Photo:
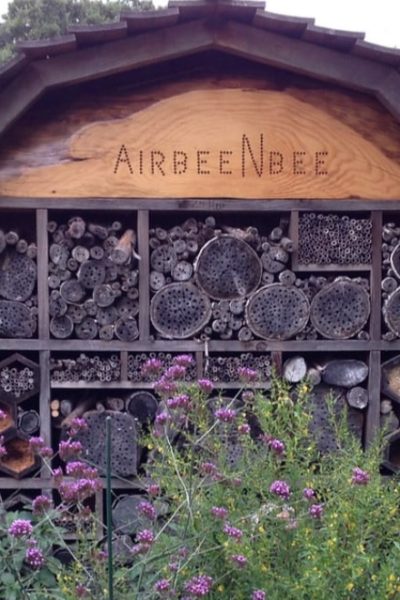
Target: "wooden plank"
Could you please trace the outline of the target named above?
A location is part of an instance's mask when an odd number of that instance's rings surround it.
[[[380,424],[380,410],[381,376],[380,351],[371,351],[369,359],[369,374],[368,385],[369,403],[366,417],[365,442],[366,446],[370,445],[379,430]]]
[[[278,200],[262,199],[249,201],[244,198],[238,199],[203,199],[194,197],[182,199],[176,199],[166,198],[161,200],[152,198],[140,199],[118,199],[118,206],[116,210],[116,200],[96,197],[82,198],[44,198],[39,200],[35,198],[5,196],[0,198],[0,208],[10,208],[14,209],[27,208],[37,208],[40,201],[40,208],[45,208],[53,210],[69,210],[86,209],[110,211],[150,209],[154,212],[183,210],[189,212],[205,211],[210,212],[216,211],[221,212],[276,212],[292,210],[311,210],[321,212],[338,211],[338,205],[336,200],[321,198],[317,199]],[[388,210],[393,211],[396,206],[393,202],[400,202],[400,195],[396,200],[362,199],[341,199],[340,204],[340,211],[355,212]]]
[[[48,218],[47,209],[38,209],[36,212],[37,236],[37,284],[39,312],[38,319],[38,335],[41,340],[45,340],[49,338],[49,308],[48,271],[48,243],[47,222]]]
[[[195,192],[199,197],[291,198],[334,198],[338,200],[353,197],[395,199],[400,196],[400,165],[386,156],[361,134],[331,114],[299,100],[286,92],[232,89],[197,90],[177,95],[152,105],[125,119],[98,122],[78,130],[69,141],[65,157],[57,164],[27,169],[2,181],[3,194],[19,196],[27,194],[38,197],[71,195],[78,198],[96,195],[107,197],[191,197]]]
[[[142,341],[148,341],[150,332],[150,297],[149,276],[150,268],[149,263],[150,259],[149,254],[149,233],[149,212],[141,210],[138,213],[137,225],[138,231],[138,251],[141,258],[139,262],[139,298],[140,302],[139,311],[139,339]]]
[[[127,381],[128,379],[128,352],[126,351],[121,351],[120,356],[120,368],[121,376],[120,374],[121,383]]]
[[[39,360],[40,366],[40,388],[39,403],[40,425],[40,434],[43,438],[48,446],[52,446],[51,429],[50,402],[50,351],[41,351]],[[41,473],[44,477],[49,475],[47,467],[43,466]]]

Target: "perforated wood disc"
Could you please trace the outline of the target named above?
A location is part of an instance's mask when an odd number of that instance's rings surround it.
[[[308,321],[310,310],[309,303],[304,293],[298,288],[275,283],[267,285],[256,292],[249,300],[246,307],[246,318],[248,326],[254,334],[262,338],[272,340],[284,340],[289,339],[304,329]]]
[[[80,283],[84,288],[89,289],[94,289],[98,285],[104,283],[105,278],[106,274],[106,270],[104,264],[98,261],[92,260],[88,260],[80,266],[78,273],[78,279]]]
[[[234,299],[249,295],[257,288],[261,280],[262,270],[260,259],[250,245],[241,240],[229,235],[224,235],[208,241],[201,250],[195,264],[195,271],[198,284],[209,296],[215,299]]]
[[[34,330],[34,323],[29,309],[23,303],[4,300],[5,301],[0,301],[0,336],[10,338],[28,338],[32,337]]]
[[[397,278],[400,279],[400,242],[394,249],[391,254],[390,259],[390,264]]]
[[[150,260],[152,268],[156,271],[163,273],[169,273],[175,266],[177,262],[177,257],[175,251],[173,247],[169,245],[162,245],[155,249],[151,254],[151,258]]]
[[[368,320],[370,312],[370,303],[369,296],[365,288],[353,281],[344,278],[340,278],[322,288],[313,299],[311,303],[311,321],[316,330],[324,337],[330,339],[347,339],[353,336],[363,329]]]
[[[15,301],[25,301],[32,295],[36,282],[36,266],[33,260],[27,256],[16,252],[11,252],[5,256],[0,269],[0,295],[8,300]]]
[[[211,316],[211,304],[206,294],[200,290],[193,284],[185,282],[186,283],[172,283],[159,290],[152,299],[150,313],[152,323],[156,330],[160,332],[163,337],[171,339],[175,338],[182,339],[190,337],[200,331],[207,323]]]
[[[112,416],[111,431],[111,438],[112,456],[111,461],[112,473],[122,476],[128,476],[137,474],[137,441],[135,420],[134,417],[128,414],[115,411],[105,411],[100,413],[96,411],[91,411],[85,414],[85,419],[88,424],[88,429],[77,437],[84,446],[84,457],[91,463],[95,465],[104,473],[106,469],[106,416]]]
[[[390,294],[385,303],[383,309],[383,314],[385,322],[388,327],[396,336],[400,336],[400,288],[398,288]]]

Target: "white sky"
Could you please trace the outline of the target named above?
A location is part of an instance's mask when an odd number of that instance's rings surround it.
[[[382,45],[400,48],[400,0],[267,0],[266,9],[273,12],[295,16],[311,17],[315,19],[317,25],[339,29],[365,32],[367,41]],[[7,11],[8,0],[0,0],[0,15]],[[169,0],[153,0],[157,6],[166,6]]]

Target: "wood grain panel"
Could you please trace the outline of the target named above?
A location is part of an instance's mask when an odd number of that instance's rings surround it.
[[[11,196],[57,196],[151,197],[155,198],[170,197],[324,198],[369,198],[398,199],[400,195],[400,165],[340,118],[283,92],[220,89],[187,92],[156,103],[124,119],[96,123],[80,129],[70,140],[66,157],[62,163],[29,170],[1,182],[1,194]]]

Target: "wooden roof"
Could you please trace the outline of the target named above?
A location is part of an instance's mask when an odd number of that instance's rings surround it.
[[[242,57],[252,61],[368,93],[378,98],[396,118],[400,121],[400,50],[376,45],[364,41],[364,33],[342,31],[316,26],[312,19],[279,15],[264,10],[264,2],[241,0],[170,0],[168,8],[162,10],[121,12],[120,21],[95,26],[79,25],[71,26],[67,35],[47,40],[28,41],[19,44],[20,55],[0,68],[0,135],[48,89],[79,83],[137,69],[210,50]]]

